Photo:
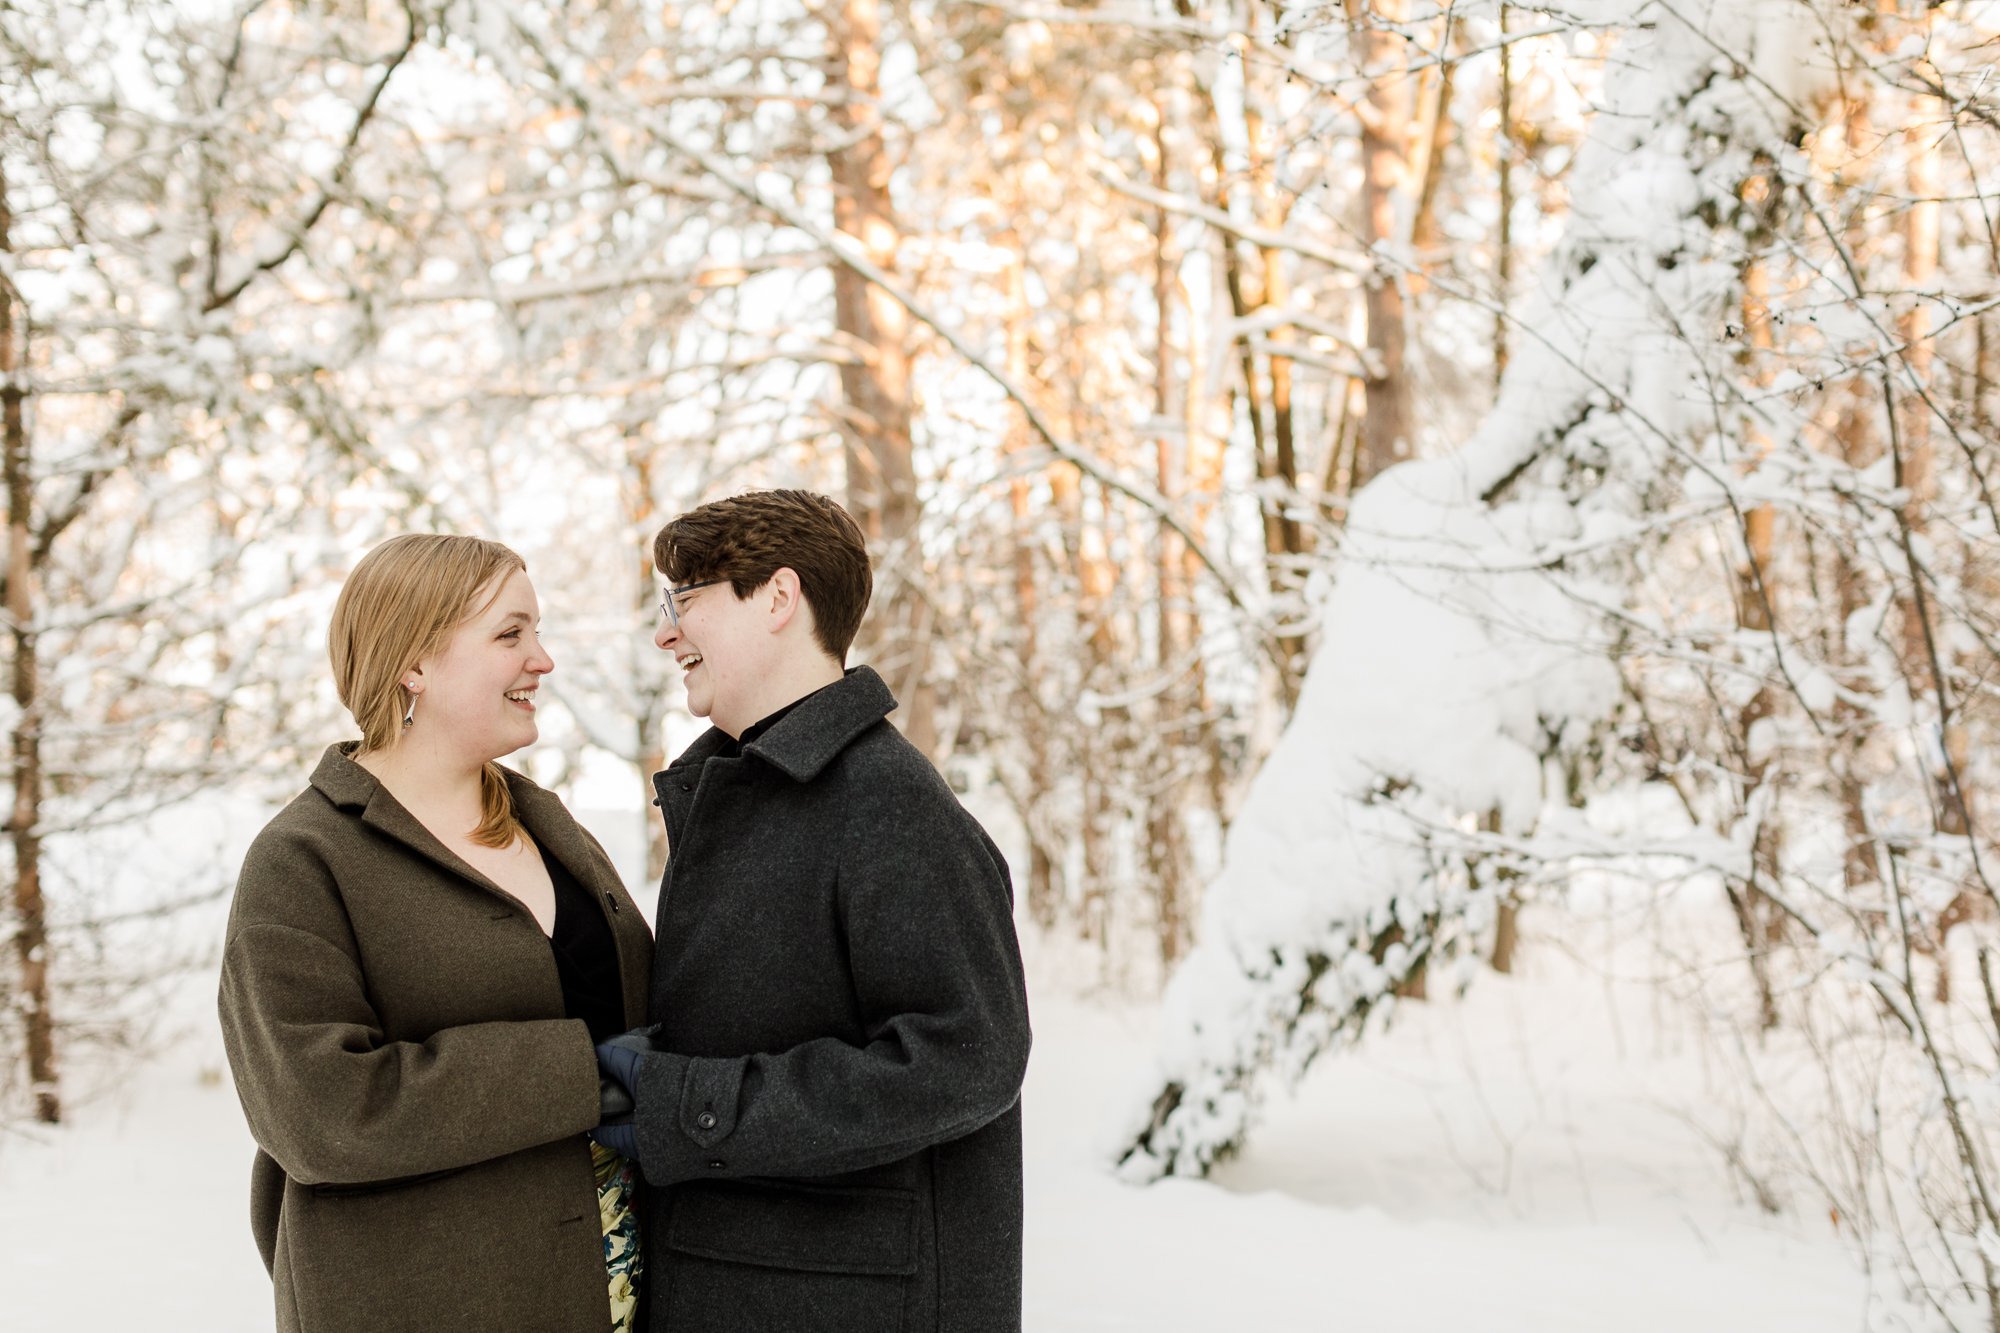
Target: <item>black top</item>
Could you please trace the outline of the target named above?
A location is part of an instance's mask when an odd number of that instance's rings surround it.
[[[558,971],[567,1016],[586,1020],[593,1042],[601,1042],[626,1030],[616,939],[603,910],[590,893],[559,860],[542,847],[541,856],[554,885],[556,901],[555,929],[549,941]]]

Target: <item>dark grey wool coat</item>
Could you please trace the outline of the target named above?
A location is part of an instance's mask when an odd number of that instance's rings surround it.
[[[550,944],[526,907],[453,855],[338,745],[328,750],[305,790],[254,840],[235,891],[225,949],[219,1004],[228,1058],[258,1151],[252,1179],[252,1229],[275,1284],[278,1328],[286,1333],[579,1333],[610,1328],[610,1308],[587,1131],[598,1121],[598,1072],[586,1023],[567,1018]],[[531,835],[605,904],[617,942],[628,1021],[642,1016],[652,944],[644,921],[600,847],[551,793],[509,771],[516,813]]]
[[[659,906],[650,1014],[658,1053],[642,1058],[637,1117],[641,1161],[650,1189],[644,1217],[651,1333],[1015,1332],[1020,1326],[1022,1191],[1020,1092],[1031,1038],[1005,862],[928,761],[885,720],[896,704],[876,672],[861,667],[804,700],[730,758],[728,736],[711,730],[655,780],[672,848]]]

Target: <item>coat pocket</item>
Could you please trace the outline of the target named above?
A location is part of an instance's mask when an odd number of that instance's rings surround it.
[[[675,1189],[663,1247],[668,1252],[658,1298],[664,1302],[666,1326],[679,1330],[767,1328],[797,1333],[900,1330],[918,1263],[918,1200],[912,1192],[886,1189],[740,1185],[687,1184]]]

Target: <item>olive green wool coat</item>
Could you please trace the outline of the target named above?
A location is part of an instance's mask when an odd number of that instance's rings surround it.
[[[587,1131],[598,1121],[598,1070],[585,1022],[567,1018],[550,944],[526,907],[452,854],[350,757],[352,744],[330,747],[305,790],[253,842],[237,886],[227,933],[219,1002],[227,1055],[258,1152],[252,1176],[252,1230],[274,1282],[278,1329],[286,1333],[448,1333],[566,1333],[608,1329],[611,1321]],[[640,1023],[648,992],[651,934],[602,849],[549,791],[507,771],[517,814],[529,833],[603,903],[617,940],[628,1024]]]

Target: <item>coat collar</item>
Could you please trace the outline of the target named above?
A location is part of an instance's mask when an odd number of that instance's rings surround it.
[[[742,749],[744,753],[762,759],[799,783],[811,782],[846,747],[899,706],[886,685],[873,668],[862,666],[847,670],[842,679],[802,699],[790,712]],[[732,742],[726,734],[711,726],[666,771],[696,769]]]
[[[349,740],[328,747],[309,782],[338,807],[359,811],[362,821],[437,864],[518,905],[518,900],[456,855],[400,804],[375,776],[352,759],[360,743]],[[514,770],[499,766],[513,799],[515,814],[537,844],[547,849],[583,884],[601,893],[612,889],[599,858],[592,853],[586,836],[553,794]]]

